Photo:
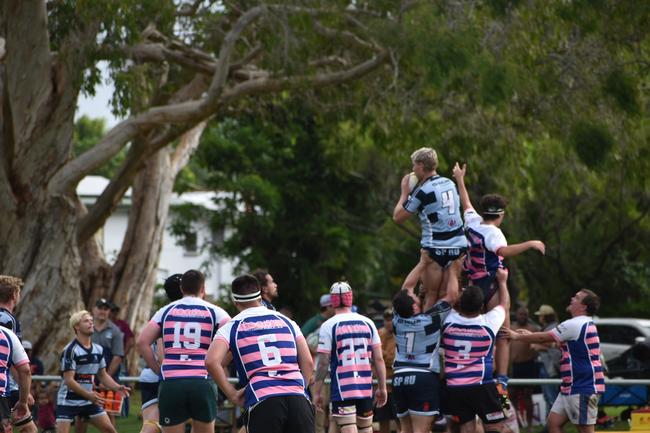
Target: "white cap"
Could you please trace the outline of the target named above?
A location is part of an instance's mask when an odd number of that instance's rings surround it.
[[[347,293],[352,292],[352,290],[350,286],[347,282],[336,282],[334,283],[333,283],[330,289],[330,293],[333,294],[341,295]]]

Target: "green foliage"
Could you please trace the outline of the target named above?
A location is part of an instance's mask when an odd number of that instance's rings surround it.
[[[577,153],[581,161],[590,168],[595,169],[601,165],[614,145],[613,138],[605,124],[595,123],[584,121],[578,121],[573,126],[571,132],[571,144]]]
[[[74,143],[74,155],[76,156],[92,148],[102,139],[106,132],[106,121],[103,119],[92,119],[84,115],[79,118],[75,124],[73,139]],[[95,171],[91,174],[105,177],[110,179],[120,167],[126,156],[127,151],[124,149],[119,153],[106,164]]]
[[[650,125],[648,121],[648,3],[615,1],[529,2],[493,0],[479,3],[463,2],[423,3],[405,13],[401,21],[372,20],[365,29],[394,50],[392,69],[338,89],[315,90],[258,97],[209,127],[190,173],[176,185],[180,190],[204,185],[220,192],[222,211],[210,216],[213,228],[233,228],[233,233],[224,242],[209,246],[214,254],[238,258],[244,271],[261,265],[270,268],[280,285],[281,303],[291,306],[300,319],[310,316],[331,281],[346,276],[363,297],[390,297],[418,258],[418,223],[409,222],[404,228],[395,225],[390,217],[398,195],[399,178],[410,169],[409,153],[425,144],[439,151],[439,174],[449,177],[455,161],[468,162],[468,185],[474,202],[484,193],[499,192],[511,202],[503,227],[510,244],[538,238],[548,244],[546,257],[530,252],[509,260],[512,285],[530,306],[551,302],[560,311],[577,288],[590,286],[604,297],[602,314],[639,314],[650,306],[647,295],[650,252],[650,177]],[[263,65],[297,70],[314,47],[323,48],[301,19],[289,34],[265,34],[265,40],[283,42],[274,46],[278,56]],[[206,28],[200,43],[208,43],[209,22],[202,23]],[[323,22],[334,25],[342,18],[330,15]],[[309,43],[301,48],[294,44],[297,37]],[[378,2],[376,8],[389,7],[388,3]]]
[[[606,94],[610,95],[616,102],[620,108],[629,114],[638,114],[640,109],[637,99],[636,83],[632,77],[628,74],[619,69],[615,69],[607,76],[603,87]]]

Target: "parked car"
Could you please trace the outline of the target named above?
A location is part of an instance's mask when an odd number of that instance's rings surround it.
[[[636,343],[616,357],[607,362],[608,377],[613,378],[638,379],[645,379],[650,378],[650,339],[645,341]]]
[[[650,320],[646,319],[632,318],[601,318],[595,317],[594,322],[598,330],[602,354],[605,360],[609,361],[617,357],[636,343],[644,341],[650,334]]]

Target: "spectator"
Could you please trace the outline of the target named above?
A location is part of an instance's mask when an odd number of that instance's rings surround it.
[[[122,371],[126,373],[128,370],[126,361],[128,356],[130,352],[133,348],[135,343],[134,334],[129,325],[127,321],[120,319],[119,318],[120,307],[113,303],[111,303],[109,317],[112,322],[119,328],[123,335],[123,339],[124,359],[122,365]]]
[[[537,353],[528,342],[513,341],[510,348],[510,358],[512,362],[512,377],[524,379],[537,378],[538,376],[536,359]],[[516,411],[520,413],[520,424],[523,428],[524,424],[521,419],[524,415],[526,420],[525,426],[526,431],[530,432],[532,427],[533,409],[532,397],[533,389],[530,385],[514,387],[511,392]],[[539,331],[539,327],[529,321],[529,310],[525,307],[518,307],[516,314],[516,320],[511,326],[513,330],[523,329],[532,332]]]
[[[121,375],[128,375],[129,370],[128,365],[128,359],[129,353],[134,346],[135,343],[134,334],[127,321],[120,319],[119,318],[120,307],[114,303],[111,303],[109,316],[111,321],[119,328],[123,335],[124,356],[120,368]],[[122,412],[122,416],[128,417],[130,406],[130,396],[123,399]]]
[[[260,283],[262,300],[261,299],[262,305],[272,310],[276,310],[275,305],[274,307],[273,302],[278,296],[278,286],[269,272],[265,269],[257,269],[251,273]]]
[[[303,335],[307,336],[320,328],[321,324],[334,315],[334,310],[332,307],[330,296],[329,294],[325,294],[320,297],[320,312],[309,319],[305,322],[301,328]]]
[[[559,372],[561,356],[561,351],[556,342],[542,343],[531,345],[538,352],[539,378],[559,378]],[[538,318],[539,322],[542,327],[542,331],[547,332],[557,327],[558,321],[556,313],[552,306],[544,304],[534,313]],[[541,386],[547,409],[550,409],[559,392],[559,385],[551,384]]]
[[[54,398],[46,387],[42,387],[38,392],[37,396],[38,410],[38,417],[37,421],[39,429],[43,433],[54,433],[56,430],[55,405]]]
[[[386,309],[383,314],[384,326],[377,331],[380,337],[384,362],[386,370],[386,378],[392,380],[393,376],[393,364],[396,352],[396,342],[393,324],[393,313],[391,309]],[[380,433],[391,433],[391,421],[397,422],[397,412],[395,404],[392,397],[392,386],[387,384],[387,403],[382,407],[374,407],[374,417],[372,421],[379,422],[379,429]]]
[[[33,346],[31,342],[27,340],[23,340],[22,343],[25,350],[29,358],[30,362],[30,369],[32,375],[44,375],[44,367],[42,361],[38,358],[33,355]]]

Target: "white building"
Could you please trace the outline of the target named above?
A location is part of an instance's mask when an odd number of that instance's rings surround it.
[[[178,244],[176,238],[172,236],[169,229],[174,213],[170,212],[164,235],[158,270],[160,284],[168,276],[175,273],[181,273],[190,269],[199,269],[206,273],[206,292],[215,298],[218,294],[218,288],[222,285],[229,285],[235,275],[234,270],[236,263],[232,260],[210,258],[208,253],[199,248],[205,244],[206,236],[211,236],[217,241],[224,238],[224,232],[216,233],[211,232],[206,222],[198,222],[192,225],[193,230],[196,235],[196,241],[184,246]],[[110,263],[114,263],[121,247],[127,227],[129,210],[131,205],[131,190],[129,189],[122,200],[98,235],[100,239],[106,258]],[[85,205],[89,206],[93,204],[110,181],[102,176],[87,176],[78,184],[77,193]],[[174,194],[171,199],[171,207],[186,204],[191,204],[203,207],[210,210],[218,210],[214,200],[215,192],[189,192],[182,194]]]

